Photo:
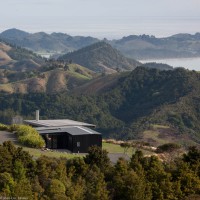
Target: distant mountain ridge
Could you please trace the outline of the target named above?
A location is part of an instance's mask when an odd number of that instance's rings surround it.
[[[74,37],[67,34],[61,33],[56,33],[48,34],[44,32],[33,33],[29,33],[16,29],[10,29],[5,31],[0,34],[0,38],[2,38],[8,42],[12,43],[17,45],[31,50],[37,52],[49,52],[56,53],[69,52],[83,47],[94,43],[99,41],[97,38],[80,36],[74,36]]]
[[[112,73],[117,71],[120,70],[124,71],[125,70],[132,70],[138,66],[142,64],[138,62],[138,61],[124,57],[120,52],[112,47],[112,46],[105,42],[99,42],[78,50],[64,55],[59,58],[60,59],[67,60],[71,60],[76,63],[86,67],[94,71],[99,72]]]
[[[143,35],[132,35],[124,37],[120,39],[114,40],[107,40],[105,39],[107,43],[111,44],[114,48],[118,49],[121,53],[127,57],[135,59],[154,59],[171,58],[194,57],[200,57],[200,33],[193,34],[188,34],[180,33],[182,34],[171,35],[173,36],[162,38],[156,38],[155,36]],[[0,37],[9,42],[17,45],[31,50],[38,53],[63,54],[74,51],[92,44],[99,42],[100,40],[96,38],[90,36],[86,37],[82,36],[71,36],[67,34],[61,33],[56,33],[48,34],[43,32],[35,33],[29,33],[16,29],[10,29],[1,33]]]
[[[179,34],[173,35],[169,37],[163,38],[156,38],[155,36],[143,35],[131,35],[118,40],[114,40],[108,42],[114,47],[121,51],[122,53],[128,57],[138,59],[152,59],[171,58],[194,57],[199,57],[200,55],[200,33],[197,33],[193,35],[189,34]]]

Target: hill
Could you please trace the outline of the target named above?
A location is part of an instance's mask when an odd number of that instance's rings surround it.
[[[102,94],[111,90],[118,86],[119,83],[122,78],[127,76],[130,72],[117,72],[119,73],[115,73],[106,75],[102,74],[101,76],[97,76],[97,77],[78,87],[74,88],[71,92],[74,94],[83,94],[87,95],[94,94]],[[162,71],[163,70],[173,70],[174,68],[166,64],[154,63],[147,63],[140,66],[149,69],[157,69]]]
[[[42,65],[43,65],[45,61],[43,59],[32,52],[27,50],[20,47],[17,47],[10,44],[8,44],[1,40],[0,43],[0,65],[1,69],[17,71],[23,71],[37,69]]]
[[[97,125],[97,129],[106,137],[126,140],[127,139],[146,141],[154,145],[164,144],[162,143],[176,141],[186,146],[200,143],[200,137],[199,133],[200,129],[199,121],[200,117],[199,113],[200,85],[200,74],[194,71],[189,71],[179,68],[174,70],[162,71],[155,69],[147,69],[142,67],[138,67],[133,71],[126,74],[120,77],[111,78],[111,80],[117,81],[113,85],[109,86],[107,91],[105,87],[100,87],[99,92],[86,91],[86,95],[77,93],[68,94],[60,93],[55,95],[49,94],[34,94],[18,95],[0,96],[0,120],[3,122],[9,122],[10,117],[15,113],[19,113],[27,118],[34,115],[36,109],[41,109],[41,118],[45,119],[49,118],[53,119],[66,118],[83,121]]]
[[[41,92],[52,93],[70,90],[85,83],[91,79],[97,75],[88,69],[76,64],[69,64],[68,62],[64,62],[53,60],[47,60],[26,49],[14,46],[3,41],[1,41],[0,44],[0,92],[5,93],[29,93]]]
[[[5,31],[0,34],[0,38],[2,38],[6,41],[14,44],[31,50],[38,53],[46,53],[55,54],[65,52],[65,53],[87,46],[96,42],[100,40],[97,39],[92,37],[74,36],[75,37],[66,34],[60,33],[56,33],[48,34],[43,32],[33,33],[34,34],[29,33],[16,29],[10,29]]]
[[[71,94],[75,94],[79,95],[82,94],[87,95],[96,94],[94,95],[101,94],[102,94],[115,88],[121,78],[127,75],[128,72],[119,73],[115,73],[106,75],[102,75],[95,78],[80,86],[75,88],[71,91],[73,93]]]
[[[75,64],[70,64],[65,67],[66,68],[56,67],[51,70],[48,70],[44,72],[37,71],[39,72],[31,75],[34,77],[27,78],[22,76],[21,79],[13,82],[1,84],[0,87],[0,92],[3,93],[22,93],[20,94],[29,93],[54,93],[66,91],[70,90],[81,85],[85,83],[96,76],[97,75],[93,72],[79,65]]]
[[[168,37],[162,38],[156,38],[155,36],[143,35],[138,36],[136,35],[131,35],[118,40],[108,41],[112,46],[122,52],[125,56],[136,59],[154,59],[171,58],[194,57],[199,57],[200,55],[200,33],[197,33],[193,35],[189,34],[179,34]]]
[[[76,63],[86,67],[94,71],[99,72],[112,73],[118,71],[131,70],[133,69],[140,64],[138,61],[126,58],[120,52],[115,49],[112,48],[112,46],[104,42],[99,42],[86,47],[68,54],[61,56],[60,59],[67,60],[71,60]]]

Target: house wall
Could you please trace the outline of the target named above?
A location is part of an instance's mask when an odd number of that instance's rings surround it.
[[[86,135],[71,135],[67,133],[58,133],[54,134],[48,134],[48,137],[42,136],[45,138],[46,146],[47,148],[54,149],[67,149],[74,153],[87,153],[89,148],[90,147],[95,145],[101,147],[102,147],[102,136],[100,135],[95,134],[91,135],[92,134]]]
[[[72,152],[77,153],[87,153],[89,148],[90,147],[95,145],[101,147],[102,147],[102,136],[100,135],[95,134],[93,135],[89,134],[91,135],[81,135],[73,136],[73,148]]]

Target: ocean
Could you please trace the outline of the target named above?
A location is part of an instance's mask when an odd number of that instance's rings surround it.
[[[200,57],[196,57],[194,58],[183,58],[167,59],[158,59],[144,60],[140,60],[141,63],[144,63],[153,62],[167,64],[172,66],[173,67],[183,67],[187,69],[192,70],[200,71]]]

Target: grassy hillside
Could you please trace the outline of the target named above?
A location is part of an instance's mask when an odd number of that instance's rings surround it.
[[[42,65],[44,64],[44,60],[43,59],[32,52],[22,48],[13,46],[2,41],[0,41],[0,65],[1,69],[16,71],[20,71],[33,70],[37,69]]]
[[[61,56],[60,59],[69,60],[71,60],[76,63],[86,67],[94,71],[99,72],[111,73],[122,70],[133,70],[136,66],[140,65],[140,63],[136,61],[125,57],[118,51],[108,44],[104,42],[99,42],[81,49],[65,55]]]
[[[120,72],[122,73],[117,73],[106,75],[100,75],[84,84],[79,87],[74,88],[71,92],[74,94],[82,94],[87,95],[96,94],[102,94],[111,90],[116,87],[116,86],[119,82],[120,78],[121,78],[128,75],[127,74],[130,72]]]
[[[96,76],[97,75],[93,72],[79,65],[75,64],[70,64],[65,68],[56,68],[42,73],[38,73],[31,78],[21,79],[23,80],[8,83],[0,84],[0,92],[7,93],[43,93],[41,92],[50,93],[54,93],[66,91],[71,90],[74,88],[79,86],[87,82]]]
[[[95,73],[88,69],[76,64],[69,64],[69,62],[64,62],[53,60],[46,60],[37,55],[32,52],[22,48],[11,45],[1,41],[0,44],[0,92],[5,93],[39,93],[43,92],[50,93],[54,93],[63,91],[67,91],[79,86],[85,83],[96,76]]]

